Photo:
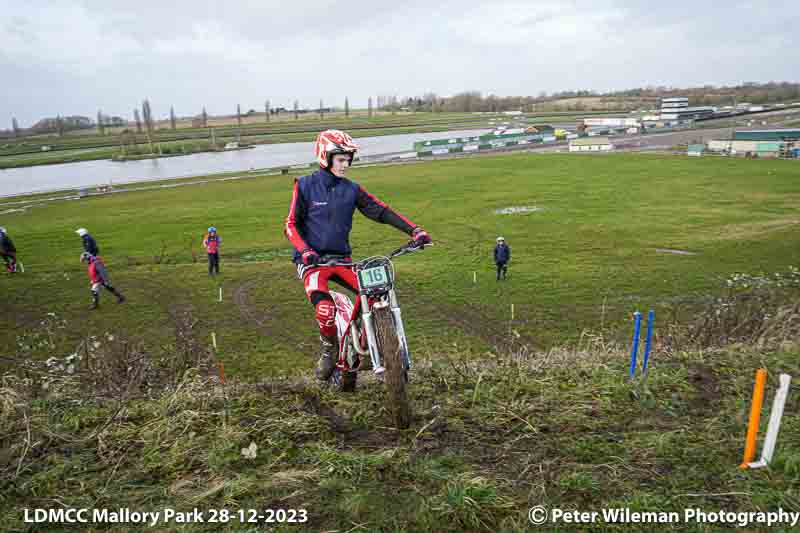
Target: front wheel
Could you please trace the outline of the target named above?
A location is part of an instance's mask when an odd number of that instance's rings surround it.
[[[385,397],[386,407],[399,429],[405,429],[409,427],[411,420],[411,410],[406,391],[407,377],[407,367],[404,354],[398,338],[393,315],[389,307],[373,308],[372,317],[379,351],[383,365],[385,369],[384,380],[386,388]]]

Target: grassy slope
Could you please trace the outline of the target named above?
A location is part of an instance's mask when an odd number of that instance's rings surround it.
[[[576,338],[582,329],[622,325],[633,308],[656,307],[661,325],[674,298],[702,294],[719,286],[717,278],[738,271],[780,271],[797,262],[798,167],[790,162],[631,156],[514,155],[361,169],[357,177],[365,186],[429,229],[439,245],[422,255],[398,259],[399,292],[419,370],[411,391],[417,418],[407,433],[388,429],[376,385],[367,383],[353,396],[339,396],[296,377],[311,368],[314,324],[299,284],[292,276],[281,231],[291,184],[286,176],[64,202],[3,216],[29,272],[0,278],[3,301],[0,334],[6,347],[43,338],[39,321],[51,310],[68,321],[53,337],[57,350],[30,351],[32,357],[70,352],[83,335],[108,332],[140,339],[151,356],[175,353],[175,314],[189,310],[197,321],[192,332],[201,345],[216,330],[227,375],[239,382],[271,381],[259,387],[230,392],[226,423],[220,386],[186,383],[178,394],[132,403],[104,433],[76,444],[44,432],[40,417],[32,425],[34,448],[26,453],[20,418],[3,418],[0,464],[5,462],[0,513],[9,528],[22,528],[20,508],[53,505],[53,498],[72,506],[200,509],[218,508],[306,507],[312,519],[309,529],[428,530],[525,530],[527,507],[538,504],[588,510],[620,505],[648,511],[679,511],[686,507],[740,511],[783,509],[798,511],[800,427],[790,415],[784,419],[776,461],[770,471],[737,471],[754,367],[770,368],[770,398],[779,372],[799,373],[796,345],[764,352],[740,348],[721,352],[655,353],[648,391],[633,401],[625,378],[626,352],[595,346],[515,361],[502,353],[509,340],[545,346]],[[116,410],[115,403],[100,406],[17,400],[5,389],[4,413],[30,408],[29,417],[47,413],[48,429],[69,439],[90,437]],[[130,298],[121,308],[105,297],[103,313],[89,314],[85,275],[77,259],[81,247],[73,229],[82,225],[94,230],[117,284]],[[223,240],[223,303],[215,302],[216,286],[192,260],[189,248],[209,222],[219,226]],[[395,231],[358,218],[353,237],[358,256],[385,251],[402,240]],[[509,282],[497,285],[492,278],[491,245],[500,232],[515,250]],[[528,215],[494,215],[493,208],[536,204],[546,210]],[[691,250],[695,257],[654,253],[656,246]],[[259,456],[251,462],[239,452],[255,441]],[[152,264],[163,240],[167,245],[167,263]],[[508,323],[508,304],[516,303],[516,322]],[[797,411],[797,395],[790,394],[787,414]],[[489,361],[463,363],[482,355]]]
[[[754,368],[765,363],[770,368],[769,395],[775,390],[778,372],[799,373],[797,345],[773,354],[745,350],[655,354],[647,387],[626,382],[626,351],[604,350],[600,343],[583,350],[560,351],[523,360],[500,358],[486,364],[465,363],[453,349],[422,360],[411,390],[416,417],[410,429],[401,433],[387,426],[377,385],[365,382],[354,395],[338,395],[307,381],[272,381],[245,388],[188,378],[177,390],[149,400],[131,400],[115,419],[117,402],[77,405],[53,400],[29,403],[3,389],[7,413],[28,409],[29,429],[19,417],[2,419],[1,451],[8,462],[0,479],[0,515],[6,531],[34,531],[22,523],[22,508],[58,507],[153,510],[307,508],[309,524],[278,527],[277,531],[346,531],[359,526],[369,531],[530,531],[526,512],[533,505],[584,511],[627,507],[634,511],[683,513],[685,508],[739,512],[776,510],[799,511],[800,426],[793,414],[800,405],[797,394],[790,394],[775,458],[769,470],[739,471]],[[261,531],[257,524],[240,525],[236,516],[226,529],[217,524],[160,525],[156,531]],[[653,524],[609,527],[599,522],[593,530],[653,531]],[[715,531],[716,527],[690,523],[683,531]],[[247,459],[240,450],[256,445],[257,457]],[[560,530],[585,531],[587,526],[562,525]],[[108,529],[128,532],[131,527],[117,525]],[[33,448],[24,447],[28,430]],[[768,415],[762,413],[762,436]],[[67,531],[50,525],[47,531]]]

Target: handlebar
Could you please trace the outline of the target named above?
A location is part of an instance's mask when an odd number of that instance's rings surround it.
[[[433,244],[416,244],[415,241],[409,241],[407,244],[393,251],[386,256],[387,258],[392,259],[399,256],[423,250],[427,246],[433,246]],[[359,263],[348,260],[340,256],[331,256],[325,255],[321,257],[322,261],[318,262],[316,266],[351,266]]]

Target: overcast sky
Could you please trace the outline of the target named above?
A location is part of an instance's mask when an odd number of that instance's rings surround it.
[[[276,106],[290,107],[295,98],[304,106],[342,105],[347,95],[352,106],[366,106],[368,95],[421,95],[430,91],[444,96],[471,89],[504,96],[577,89],[609,90],[651,85],[682,86],[736,84],[746,81],[797,81],[800,76],[800,4],[795,0],[705,2],[678,0],[668,2],[597,0],[575,2],[539,0],[403,0],[391,2],[354,0],[246,1],[161,0],[43,1],[0,0],[0,129],[8,128],[14,115],[24,127],[45,116],[79,114],[94,117],[99,107],[107,114],[131,118],[133,109],[147,96],[157,117],[166,117],[172,104],[179,116],[197,114],[205,104],[210,114],[234,113],[236,104],[261,111],[267,98]]]

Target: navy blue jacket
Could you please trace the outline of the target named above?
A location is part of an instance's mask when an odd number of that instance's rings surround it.
[[[89,253],[95,256],[99,255],[99,249],[95,241],[89,233],[82,236],[84,250]]]
[[[494,250],[494,258],[496,263],[505,263],[509,261],[511,256],[511,252],[509,246],[505,244],[501,245],[497,244]]]
[[[0,252],[7,254],[16,254],[16,249],[11,239],[6,235],[8,234],[4,233],[0,233]]]
[[[346,178],[341,178],[321,168],[310,175],[296,179],[289,211],[285,225],[285,234],[295,248],[294,263],[302,263],[301,254],[307,250],[312,250],[321,255],[327,254],[349,256],[351,252],[349,237],[353,222],[353,216],[355,209],[376,222],[387,223],[410,235],[416,226],[409,220],[372,195],[356,183]]]

